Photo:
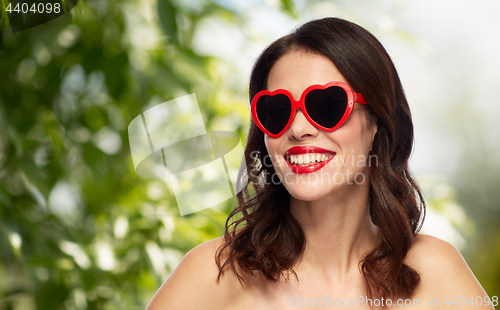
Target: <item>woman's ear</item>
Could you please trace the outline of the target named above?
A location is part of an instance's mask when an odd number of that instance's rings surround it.
[[[372,111],[371,110],[369,114],[370,116],[370,124],[372,132],[372,137],[370,147],[370,153],[372,150],[373,144],[375,136],[378,131],[378,121],[379,119],[377,115]]]

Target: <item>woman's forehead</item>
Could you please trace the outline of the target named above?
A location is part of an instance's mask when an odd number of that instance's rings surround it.
[[[271,69],[267,81],[267,89],[271,91],[278,89],[286,89],[292,93],[294,97],[299,98],[302,92],[309,86],[315,84],[323,85],[332,81],[340,81],[348,84],[345,78],[340,72],[333,62],[325,56],[318,54],[299,50],[295,50],[287,53],[278,59]]]

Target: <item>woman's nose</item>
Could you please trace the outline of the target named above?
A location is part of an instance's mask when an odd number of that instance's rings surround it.
[[[319,129],[309,122],[303,113],[300,109],[298,109],[294,118],[287,132],[288,137],[291,139],[302,140],[315,137],[319,134]]]

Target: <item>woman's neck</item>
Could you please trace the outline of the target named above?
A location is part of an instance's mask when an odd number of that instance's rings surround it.
[[[369,189],[366,185],[350,185],[346,188],[339,189],[340,194],[336,192],[319,200],[313,201],[301,201],[291,197],[290,204],[291,212],[301,225],[306,237],[306,246],[304,254],[297,268],[298,270],[312,266],[331,281],[338,282],[358,271],[359,261],[369,252],[373,249],[377,241],[378,229],[371,221],[369,213]]]

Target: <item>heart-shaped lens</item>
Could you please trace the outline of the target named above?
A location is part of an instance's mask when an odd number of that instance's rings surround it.
[[[291,112],[291,104],[290,100],[286,95],[282,94],[278,94],[272,96],[268,95],[264,95],[259,98],[256,107],[256,111],[258,118],[260,122],[266,130],[273,134],[277,134],[281,132],[285,127],[290,119]]]
[[[306,96],[304,104],[308,114],[318,125],[328,128],[333,128],[338,124],[346,112],[348,99],[346,92],[342,87],[332,86],[325,89],[316,89],[309,92]]]

